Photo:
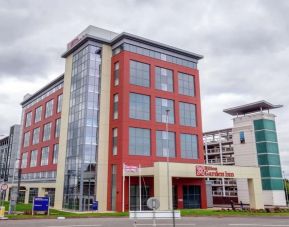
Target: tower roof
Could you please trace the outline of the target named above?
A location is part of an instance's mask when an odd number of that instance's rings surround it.
[[[258,112],[263,110],[267,110],[279,108],[283,107],[283,105],[274,105],[264,100],[260,100],[262,101],[259,101],[247,104],[225,109],[222,111],[233,116],[245,114]]]

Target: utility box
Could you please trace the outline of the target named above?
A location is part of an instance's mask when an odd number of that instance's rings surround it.
[[[210,181],[206,181],[206,188],[207,202],[207,206],[208,208],[212,208],[213,206],[213,202],[212,187],[212,182]]]

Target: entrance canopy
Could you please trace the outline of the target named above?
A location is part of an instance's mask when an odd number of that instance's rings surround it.
[[[193,164],[183,163],[177,163],[169,162],[169,177],[170,185],[172,185],[172,177],[181,178],[225,178],[248,179],[248,188],[250,199],[250,207],[256,209],[263,209],[264,207],[262,195],[262,191],[260,171],[261,170],[257,167],[229,166],[213,165]],[[167,184],[168,174],[167,167],[167,162],[155,162],[153,167],[144,167],[139,170],[140,172],[129,173],[125,173],[126,176],[139,176],[139,174],[142,176],[153,176],[154,178],[155,197],[159,197],[161,204],[160,210],[167,210],[168,199],[168,190],[172,190],[172,187],[168,188],[163,186]],[[172,195],[172,192],[169,193]]]

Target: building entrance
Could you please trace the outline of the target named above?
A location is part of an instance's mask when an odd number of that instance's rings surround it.
[[[200,186],[190,185],[184,185],[183,188],[183,205],[185,209],[200,208],[201,208],[201,190]]]

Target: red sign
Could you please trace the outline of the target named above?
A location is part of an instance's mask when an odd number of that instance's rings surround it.
[[[221,172],[220,170],[219,172],[217,167],[206,166],[202,166],[198,165],[197,167],[196,165],[196,176],[211,177],[226,177],[231,178],[229,177],[234,177],[234,173],[225,171]]]

